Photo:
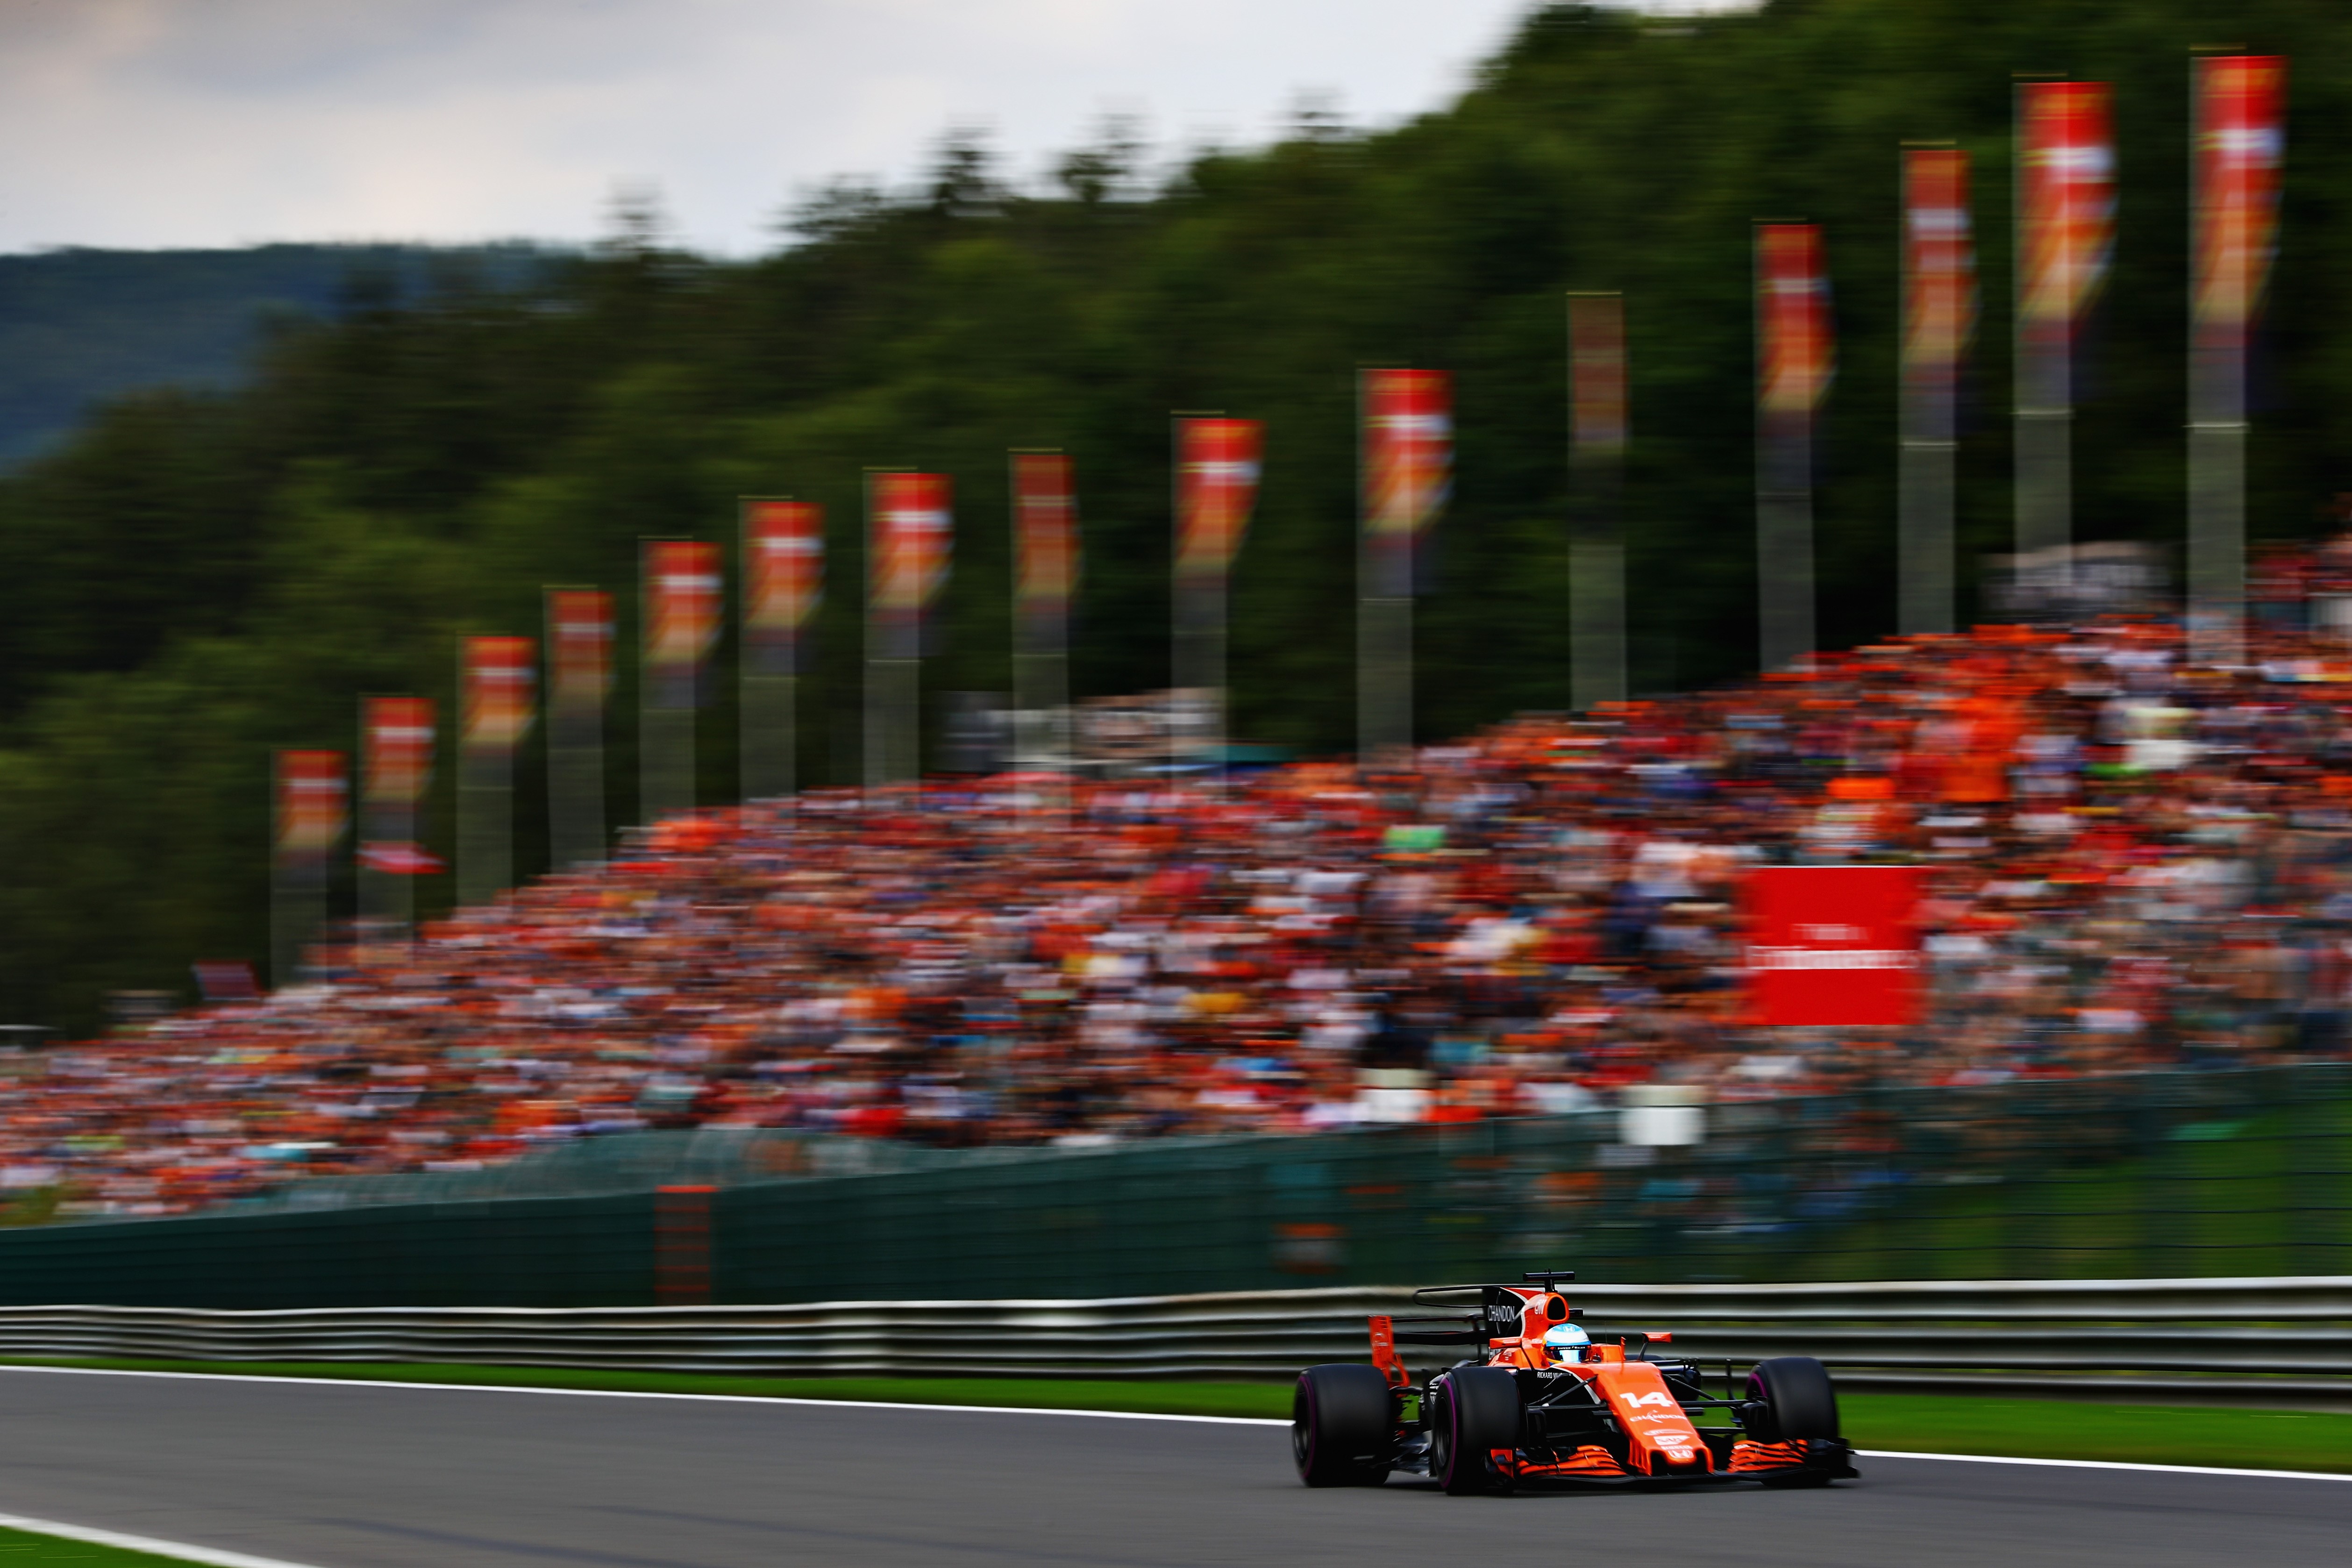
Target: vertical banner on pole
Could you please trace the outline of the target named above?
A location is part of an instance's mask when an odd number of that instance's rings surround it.
[[[1361,374],[1363,537],[1359,629],[1360,762],[1394,764],[1409,759],[1412,742],[1412,598],[1418,588],[1424,535],[1448,498],[1452,452],[1450,379],[1444,372],[1410,369],[1370,369]]]
[[[1250,526],[1261,470],[1263,427],[1259,421],[1223,417],[1185,417],[1176,420],[1176,479],[1173,574],[1172,701],[1199,703],[1198,741],[1221,780],[1228,726],[1227,638],[1231,570]],[[1178,713],[1171,711],[1171,762],[1175,760]]]
[[[612,688],[612,655],[614,634],[612,595],[595,589],[551,588],[547,591],[547,640],[549,650],[548,768],[551,866],[560,871],[593,864],[604,858],[607,827],[604,807],[604,716]]]
[[[641,660],[640,818],[646,825],[692,811],[697,804],[695,728],[708,658],[719,632],[721,580],[719,546],[693,541],[649,540],[645,542]]]
[[[462,641],[462,703],[459,743],[457,879],[458,903],[468,907],[488,902],[513,883],[512,781],[515,754],[534,720],[537,647],[531,637],[471,637]]]
[[[2189,447],[2189,626],[2193,660],[2232,665],[2244,661],[2244,451],[2248,429],[2246,368],[2250,338],[2274,254],[2284,136],[2284,59],[2276,57],[2216,56],[2195,60]]]
[[[1071,460],[1055,452],[1016,452],[1011,456],[1015,535],[1013,768],[1066,773],[1072,761],[1067,670],[1068,620],[1081,561]],[[1066,809],[1066,790],[1055,789],[1048,808],[1058,815]]]
[[[348,799],[345,753],[333,751],[287,750],[275,753],[271,985],[281,988],[296,983],[302,975],[304,952],[324,925],[328,881],[334,850],[347,830]]]
[[[865,780],[869,790],[920,782],[920,660],[924,654],[929,607],[946,580],[952,541],[950,479],[940,474],[875,472],[868,483],[868,610]]]
[[[2114,173],[2107,85],[2095,82],[2021,82],[2017,89],[2015,326],[2015,545],[2021,579],[2047,583],[2054,600],[2047,613],[2063,614],[2072,595],[2071,436],[2076,341],[2084,313],[2105,271],[2112,245]]]
[[[1812,651],[1816,636],[1811,476],[1814,422],[1834,371],[1833,341],[1819,227],[1809,224],[1760,224],[1757,230],[1759,589],[1760,668],[1768,671],[1785,668]]]
[[[1623,700],[1627,692],[1625,593],[1622,507],[1623,461],[1630,434],[1626,351],[1622,295],[1612,293],[1570,296],[1569,303],[1571,426],[1570,633],[1570,700],[1575,711],[1589,711],[1598,703]]]
[[[797,681],[802,670],[802,639],[822,595],[824,569],[824,514],[817,504],[776,499],[745,498],[741,504],[741,788],[746,801],[788,798],[797,788]]]
[[[390,945],[404,942],[415,918],[415,877],[441,871],[441,863],[421,847],[422,811],[430,783],[436,739],[435,706],[429,698],[371,697],[362,700],[362,842],[359,856],[363,939]]]
[[[1974,326],[1976,296],[1966,153],[1948,147],[1906,150],[1904,158],[1904,329],[1901,352],[1901,397],[1898,627],[1906,634],[1949,633],[1955,626],[1955,468],[1959,366]]]

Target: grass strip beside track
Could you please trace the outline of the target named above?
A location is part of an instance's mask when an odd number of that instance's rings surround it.
[[[24,1568],[27,1564],[73,1563],[79,1568],[190,1568],[189,1560],[11,1528],[0,1528],[0,1564],[9,1568]]]
[[[1858,1448],[2352,1473],[2352,1414],[2107,1404],[2048,1399],[1853,1394],[1840,1396],[1845,1435]],[[388,1364],[341,1363],[239,1363],[120,1359],[8,1358],[18,1364],[120,1370],[658,1393],[698,1394],[1030,1408],[1093,1409],[1149,1414],[1288,1418],[1291,1394],[1288,1384],[992,1378],[781,1377],[464,1364]]]

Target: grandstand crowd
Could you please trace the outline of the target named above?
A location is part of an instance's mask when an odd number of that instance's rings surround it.
[[[1820,657],[1806,672],[1575,718],[1529,716],[1421,755],[1409,774],[1314,763],[1208,784],[1076,784],[1017,776],[930,786],[919,800],[834,792],[661,824],[604,867],[546,879],[391,946],[325,952],[319,981],[24,1058],[0,1086],[0,1182],[63,1196],[65,1212],[177,1213],[316,1173],[474,1168],[557,1141],[656,1126],[794,1126],[949,1144],[1076,1142],[1578,1110],[1644,1083],[1715,1100],[2343,1057],[2352,978],[2352,650],[2323,622],[2352,589],[2351,537],[2263,563],[2242,668],[2191,668],[2172,622],[2117,617],[2064,629],[1989,627]],[[1908,861],[1927,868],[1928,1018],[1911,1031],[1788,1031],[1758,1027],[1742,981],[1738,889],[1749,867],[1792,862]]]

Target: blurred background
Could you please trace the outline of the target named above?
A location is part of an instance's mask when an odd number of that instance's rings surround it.
[[[2344,1016],[2352,1004],[2346,587],[2351,20],[2332,6],[1810,0],[1755,7],[610,7],[525,48],[536,6],[229,9],[233,26],[200,38],[164,6],[16,17],[11,121],[54,154],[9,177],[0,241],[0,1016],[25,1047],[9,1055],[1,1177],[14,1223],[376,1204],[616,1203],[631,1236],[706,1222],[660,1208],[662,1185],[715,1192],[713,1225],[770,1225],[730,1194],[865,1175],[972,1185],[1017,1153],[1129,1163],[1138,1202],[1231,1189],[1202,1250],[1150,1278],[1171,1289],[1399,1278],[1561,1256],[1625,1279],[2342,1270],[2352,1258]],[[1958,382],[1958,622],[2015,618],[1988,559],[2012,543],[2010,300],[2015,79],[2022,72],[2112,83],[2117,194],[2112,262],[2075,353],[2074,537],[2134,548],[2098,621],[2046,615],[2031,630],[1888,641],[1896,629],[1900,148],[1948,142],[1969,154],[1981,322]],[[2190,50],[2292,59],[2279,244],[2249,371],[2255,642],[2242,664],[2189,668],[2177,591],[2187,507]],[[613,594],[612,685],[595,765],[611,862],[459,910],[468,774],[451,761],[463,637],[543,636],[549,585]],[[1809,680],[1758,681],[1753,224],[1820,226],[1838,370],[1811,456],[1822,649]],[[1452,374],[1450,493],[1420,563],[1409,708],[1420,752],[1381,772],[1352,766],[1358,738],[1359,371],[1443,366]],[[1739,907],[1757,866],[1849,860],[1920,868],[1923,1002],[1901,1027],[1788,1031],[1751,1009]],[[299,969],[272,966],[273,754],[356,751],[364,696],[425,695],[441,706],[440,764],[418,785],[404,906],[372,905],[346,843],[322,861]],[[1575,713],[1565,294],[1622,290],[1632,436],[1624,450],[1625,651],[1630,705]],[[1222,788],[1159,767],[1187,722],[1171,607],[1173,413],[1259,421],[1255,513],[1230,564]],[[920,647],[919,795],[869,798],[868,474],[899,468],[953,479],[953,553]],[[744,798],[738,498],[785,494],[821,506],[826,589],[799,633],[791,694],[799,807]],[[1068,744],[1049,776],[1008,716],[1024,679],[1009,452],[1066,456],[1084,557],[1067,606]],[[651,802],[640,542],[716,543],[726,583],[685,718],[684,796]],[[989,1211],[1061,1216],[1016,1226],[1015,1259],[1074,1258],[1071,1294],[1148,1284],[1109,1239],[1148,1211],[1104,1206],[1128,1163],[991,1175],[1043,1184]],[[501,886],[551,868],[548,724],[511,742]],[[640,1299],[658,1274],[548,1288],[423,1282],[420,1262],[377,1293],[467,1300]],[[730,1299],[914,1287],[878,1263],[834,1279],[725,1273]],[[316,1281],[196,1293],[221,1304],[295,1304]],[[646,80],[695,83],[695,114],[665,116]]]

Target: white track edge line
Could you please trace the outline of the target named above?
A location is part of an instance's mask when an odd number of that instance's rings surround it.
[[[520,1384],[445,1383],[403,1380],[200,1373],[133,1369],[63,1367],[0,1363],[0,1373],[13,1373],[134,1377],[280,1384],[642,1399],[926,1411],[1055,1415],[1231,1425],[1289,1426],[1286,1419],[1034,1406],[1013,1406],[667,1391],[564,1388]]]
[[[2352,1481],[2352,1473],[2174,1465],[2140,1462],[1857,1449],[1857,1457],[1878,1458],[1930,1460],[2041,1467],[2068,1468],[2229,1477]]]
[[[310,1568],[303,1564],[184,1542],[0,1512],[0,1527],[109,1547],[169,1557],[226,1568]]]
[[[513,1384],[455,1384],[399,1380],[289,1376],[0,1363],[0,1372],[109,1376],[477,1393],[484,1392],[590,1397],[650,1399],[855,1408],[1052,1415],[1286,1427],[1290,1422],[1280,1419],[1035,1406],[1008,1406],[662,1391],[574,1389]],[[2137,1462],[1857,1449],[1858,1457],[2064,1468],[2081,1468],[2245,1478],[2352,1480],[2352,1473],[2166,1465]]]

